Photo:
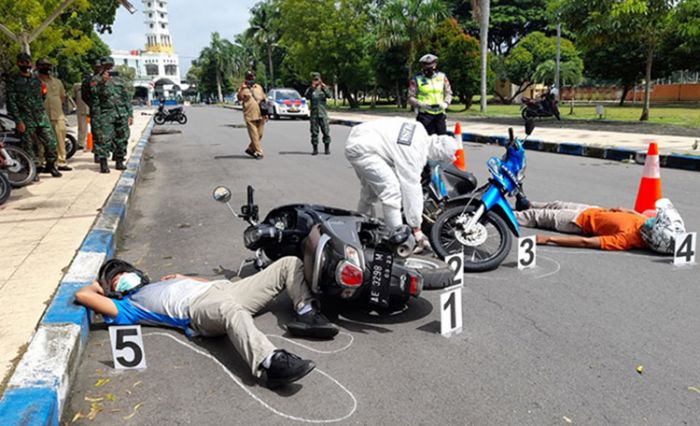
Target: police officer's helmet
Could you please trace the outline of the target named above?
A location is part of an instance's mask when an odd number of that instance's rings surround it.
[[[115,276],[122,273],[128,273],[133,272],[140,276],[141,280],[141,284],[136,288],[139,288],[151,282],[150,281],[149,277],[142,271],[136,268],[128,262],[118,259],[110,259],[99,268],[97,280],[107,297],[120,299],[126,295],[112,290],[112,282]],[[136,290],[135,288],[130,291]]]
[[[426,54],[419,59],[419,63],[424,66],[427,65],[432,65],[432,64],[437,62],[438,58],[438,57],[432,54]]]

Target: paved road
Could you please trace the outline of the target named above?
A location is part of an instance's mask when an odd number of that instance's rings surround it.
[[[402,317],[374,318],[348,313],[338,319],[343,332],[332,343],[285,339],[283,326],[290,317],[288,299],[281,298],[255,320],[276,344],[317,361],[318,370],[287,391],[273,392],[257,385],[226,339],[188,341],[180,332],[145,327],[147,370],[117,373],[111,367],[108,333],[100,324],[94,325],[65,416],[70,421],[78,411],[87,416],[93,407],[99,424],[290,424],[294,418],[325,422],[342,419],[342,424],[534,424],[698,424],[700,417],[700,325],[698,268],[675,269],[667,259],[643,253],[609,253],[542,247],[537,270],[523,273],[515,269],[514,253],[498,271],[467,277],[463,297],[464,333],[448,339],[436,334],[439,294],[426,292]],[[190,121],[181,134],[154,137],[146,152],[145,171],[133,201],[119,255],[143,267],[154,277],[176,271],[214,278],[229,275],[247,255],[241,243],[242,223],[209,197],[216,184],[227,184],[239,194],[233,203],[242,203],[245,184],[255,185],[262,213],[282,203],[310,201],[353,208],[360,191],[353,172],[340,153],[348,128],[333,125],[333,155],[309,157],[308,122],[276,121],[266,126],[264,162],[248,159],[242,152],[248,141],[239,112],[210,108],[189,108]],[[642,168],[635,165],[533,152],[528,154],[527,190],[532,199],[566,199],[608,205],[632,205]],[[675,170],[663,170],[663,189],[684,215],[689,229],[700,229],[700,174]],[[468,166],[484,178],[487,157],[502,154],[498,146],[467,145]],[[93,424],[82,417],[77,424]],[[641,376],[635,369],[644,366]]]

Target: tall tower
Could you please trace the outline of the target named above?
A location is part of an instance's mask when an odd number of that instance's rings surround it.
[[[146,52],[157,53],[165,53],[172,54],[173,50],[172,41],[170,36],[167,6],[168,0],[141,0],[144,6],[144,10],[146,29]]]

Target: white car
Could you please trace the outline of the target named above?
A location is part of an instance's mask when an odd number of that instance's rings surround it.
[[[296,90],[289,88],[281,88],[277,89],[271,89],[268,93],[268,104],[271,106],[270,111],[270,119],[278,119],[281,117],[289,117],[293,118],[298,117],[306,119],[310,117],[309,107],[306,99],[301,96]]]

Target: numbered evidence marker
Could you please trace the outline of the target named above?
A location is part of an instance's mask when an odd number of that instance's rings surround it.
[[[114,364],[116,369],[142,369],[146,368],[146,363],[141,331],[140,325],[129,325],[127,326],[113,326],[109,327],[109,332]]]
[[[518,256],[517,265],[520,270],[532,268],[536,267],[536,235],[531,235],[533,236],[523,237],[518,239]]]
[[[462,252],[445,257],[445,262],[452,268],[455,273],[453,281],[454,285],[446,288],[440,296],[441,316],[441,335],[448,337],[462,332],[462,298],[463,276],[463,254]]]
[[[697,247],[697,233],[693,232],[693,233],[678,234],[675,238],[674,253],[674,265],[683,265],[695,263],[695,258]]]

